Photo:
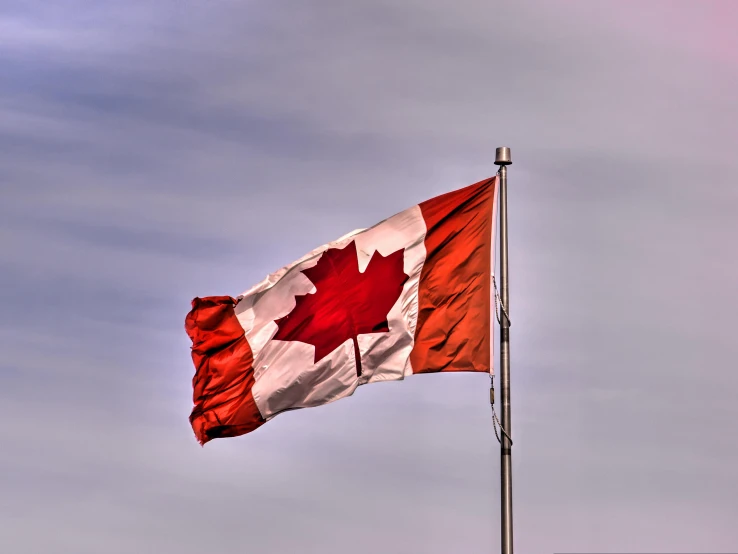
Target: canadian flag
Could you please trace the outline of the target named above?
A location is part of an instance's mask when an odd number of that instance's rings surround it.
[[[355,231],[316,249],[269,276],[235,299],[229,296],[195,298],[184,325],[192,343],[192,356],[196,369],[193,384],[194,407],[189,420],[201,445],[214,438],[241,435],[252,431],[283,411],[322,405],[353,394],[358,386],[373,382],[399,380],[416,373],[464,371],[491,372],[490,307],[490,282],[497,181],[494,177],[426,201],[397,214],[368,229]]]

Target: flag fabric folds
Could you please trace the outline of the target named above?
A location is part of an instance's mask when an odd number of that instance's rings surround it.
[[[192,356],[196,371],[193,381],[194,408],[189,419],[199,442],[249,433],[283,411],[322,405],[353,394],[358,386],[379,381],[399,380],[416,373],[466,371],[491,373],[490,286],[492,267],[493,224],[497,179],[492,177],[465,188],[430,199],[397,214],[368,229],[355,231],[316,249],[269,276],[238,297],[217,296],[194,299],[184,327],[192,341]]]

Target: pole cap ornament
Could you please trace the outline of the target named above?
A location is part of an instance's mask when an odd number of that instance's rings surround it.
[[[496,154],[495,165],[503,166],[512,164],[510,149],[509,147],[497,147],[496,150]]]

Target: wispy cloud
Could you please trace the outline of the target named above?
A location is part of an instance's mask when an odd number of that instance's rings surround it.
[[[485,381],[480,375],[420,376],[402,383],[365,387],[349,400],[280,417],[250,436],[198,446],[188,426],[192,368],[182,322],[194,295],[235,294],[314,247],[447,190],[491,175],[494,147],[510,144],[515,162],[510,171],[512,335],[517,550],[524,551],[718,551],[736,544],[734,483],[738,451],[731,440],[738,351],[732,336],[738,266],[732,256],[738,198],[734,185],[738,79],[730,3],[538,2],[514,5],[427,0],[264,4],[255,2],[8,2],[0,13],[0,239],[0,400],[7,413],[0,427],[0,471],[5,477],[0,505],[0,543],[6,551],[75,553],[240,551],[405,552],[489,551],[496,543],[498,478]]]

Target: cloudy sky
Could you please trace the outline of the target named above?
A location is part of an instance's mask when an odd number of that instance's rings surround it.
[[[738,65],[734,2],[385,0],[360,1],[0,0],[0,405],[0,550],[9,554],[370,553],[488,553],[499,549],[499,465],[484,375],[432,375],[361,388],[353,397],[328,406],[284,414],[249,436],[197,445],[190,426],[192,364],[183,324],[193,296],[238,294],[277,268],[357,227],[365,227],[424,199],[491,176],[495,146],[510,145],[515,163],[509,171],[515,539],[517,552],[734,552],[738,547],[738,404],[737,285]]]

